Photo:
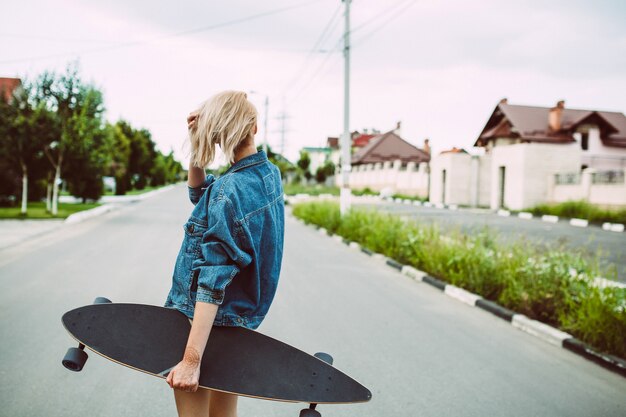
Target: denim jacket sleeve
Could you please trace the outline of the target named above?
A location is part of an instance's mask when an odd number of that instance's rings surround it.
[[[208,211],[208,220],[209,226],[203,236],[200,247],[201,255],[194,265],[193,270],[199,270],[197,281],[198,286],[196,300],[197,301],[215,304],[222,304],[226,288],[237,274],[252,262],[252,257],[242,249],[242,244],[243,235],[240,224],[237,224],[232,204],[226,197],[211,202]]]
[[[193,188],[188,186],[189,197],[192,204],[197,205],[204,192],[215,180],[214,175],[208,174],[206,177],[202,185],[198,187]]]

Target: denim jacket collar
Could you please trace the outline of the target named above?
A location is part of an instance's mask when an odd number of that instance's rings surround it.
[[[247,167],[252,166],[264,162],[268,160],[266,154],[262,149],[256,153],[248,156],[238,161],[234,164],[227,170],[225,174],[237,171]]]

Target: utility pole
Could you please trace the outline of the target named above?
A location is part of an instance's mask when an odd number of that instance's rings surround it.
[[[285,134],[287,131],[285,123],[289,117],[284,111],[282,112],[281,112],[277,118],[280,122],[280,135],[281,133],[280,149],[279,153],[282,155],[284,154],[285,144]]]
[[[350,93],[349,89],[350,61],[350,6],[351,0],[342,0],[345,4],[345,18],[344,41],[344,128],[341,140],[341,160],[342,182],[340,197],[340,209],[341,215],[345,215],[350,208],[351,191],[349,185],[349,180],[351,169],[351,137],[349,127],[349,111]]]

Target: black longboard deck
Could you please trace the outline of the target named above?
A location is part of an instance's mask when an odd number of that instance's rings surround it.
[[[214,326],[202,359],[200,381],[200,387],[246,396],[281,401],[315,403],[349,403],[370,401],[371,392],[356,381],[332,366],[291,346],[255,331],[240,327],[222,327]],[[114,303],[89,305],[72,310],[64,314],[62,321],[67,331],[78,341],[91,350],[117,363],[163,378],[182,358],[191,326],[186,316],[176,310],[148,305]]]

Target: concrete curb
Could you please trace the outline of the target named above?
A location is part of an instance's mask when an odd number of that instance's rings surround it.
[[[459,210],[458,205],[452,204],[447,205],[442,203],[423,202],[416,200],[375,196],[354,196],[353,194],[352,199],[366,199],[406,205],[422,206],[428,208],[446,209],[452,211]],[[285,195],[285,200],[290,204],[314,200],[315,198],[324,199],[332,199],[336,197],[329,194],[316,196],[307,194],[298,194],[294,196],[289,196]],[[502,209],[498,209],[495,214],[501,217],[511,217],[515,216],[521,219],[528,220],[533,219],[536,217],[532,213],[522,211],[515,214],[508,210]],[[623,232],[626,230],[626,224],[604,222],[601,227],[604,231]],[[567,218],[563,218],[568,224],[574,227],[589,227],[593,225],[587,219]],[[548,215],[543,215],[536,218],[546,223],[557,223],[561,220],[558,216]],[[495,213],[492,209],[485,211]]]
[[[559,217],[558,216],[550,215],[543,215],[542,214],[541,219],[543,222],[554,223],[558,223],[559,219]]]
[[[411,266],[402,264],[381,254],[375,253],[355,242],[351,242],[336,235],[330,235],[334,240],[340,240],[351,248],[357,249],[375,259],[381,259],[389,266],[397,270],[403,275],[415,280],[428,284],[440,290],[446,295],[472,307],[476,307],[491,313],[510,323],[514,327],[555,346],[561,347],[598,364],[606,369],[626,377],[626,360],[610,355],[599,352],[590,346],[567,333],[539,321],[531,319],[524,315],[520,314],[501,306],[493,301],[487,300],[478,295],[458,287],[449,284]]]
[[[588,227],[589,223],[587,219],[572,218],[569,222],[570,225],[576,227],[584,227],[582,228]]]
[[[81,222],[90,218],[96,217],[104,214],[119,208],[119,205],[113,204],[105,204],[98,207],[91,209],[75,213],[67,217],[64,221],[65,224],[73,224]]]

